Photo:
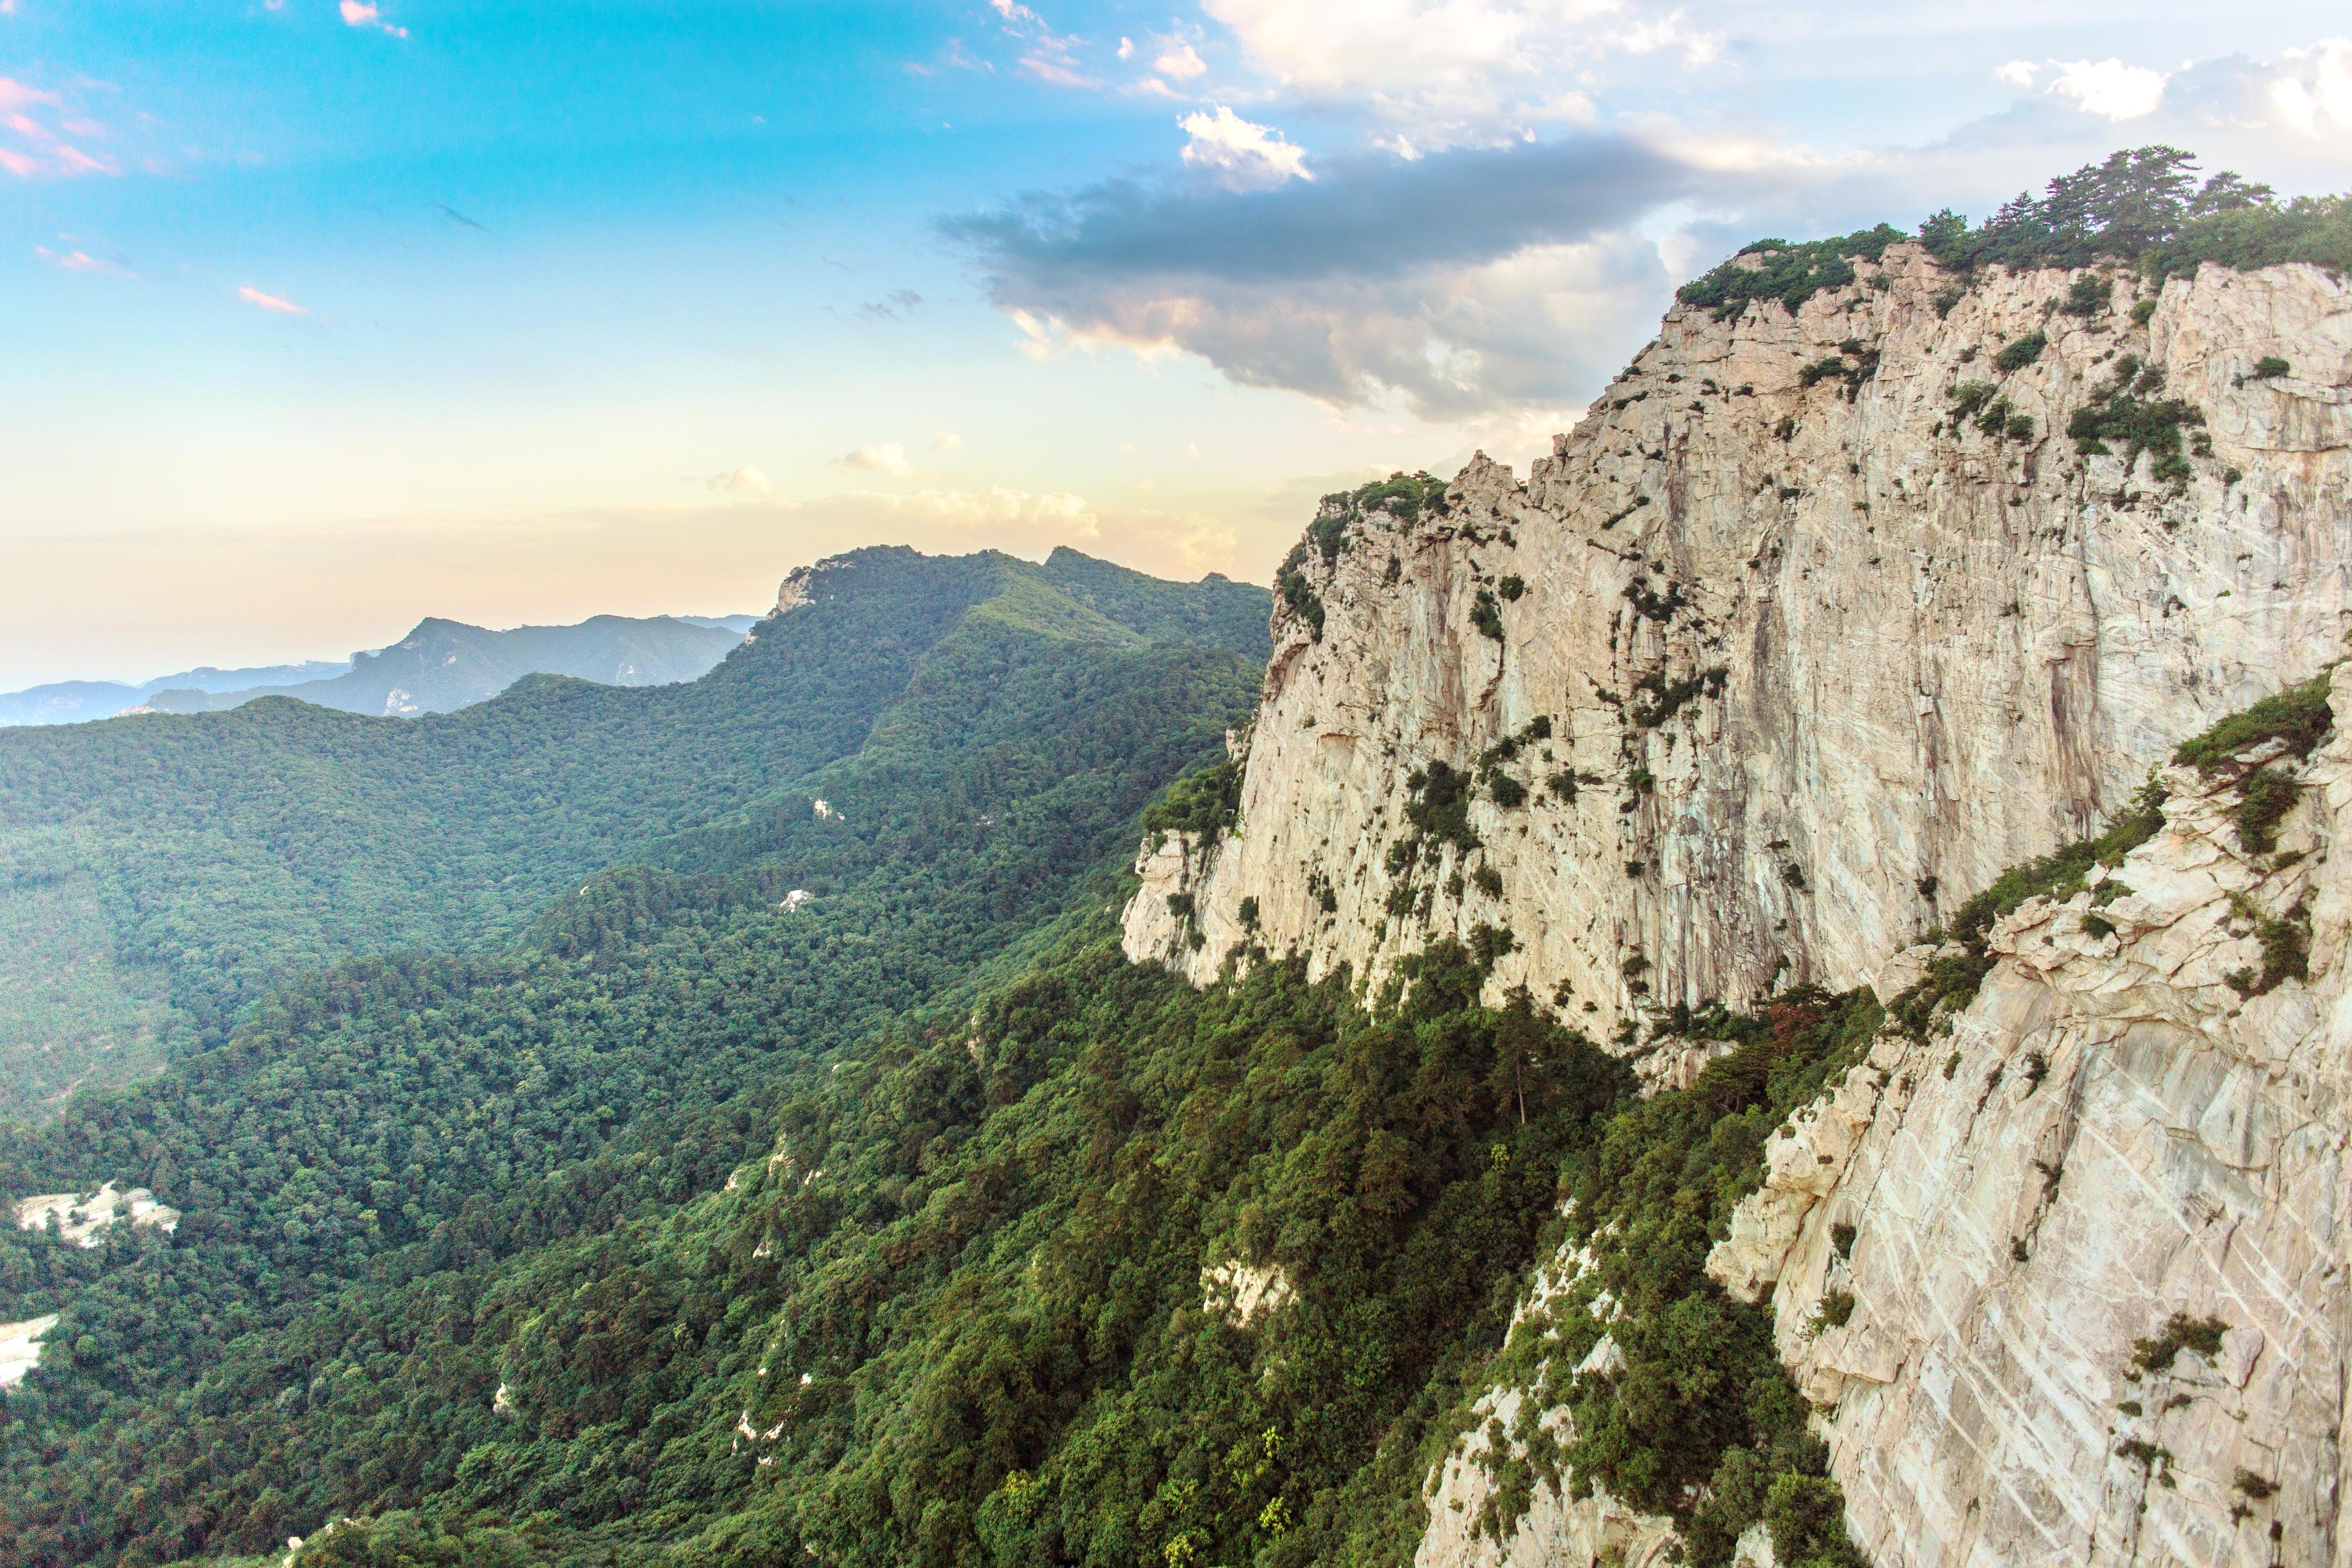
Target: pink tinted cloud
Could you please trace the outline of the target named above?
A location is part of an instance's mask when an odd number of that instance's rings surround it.
[[[47,263],[65,270],[136,279],[140,274],[119,263],[92,256],[80,249],[60,252],[52,250],[46,247],[35,247],[36,254]]]
[[[313,312],[280,296],[271,294],[249,284],[239,286],[237,292],[240,298],[265,310],[299,317],[310,317]]]
[[[65,139],[68,134],[86,140],[106,134],[103,125],[68,111],[60,95],[0,76],[0,170],[20,179],[120,173],[112,158],[91,153]]]
[[[405,38],[409,35],[404,27],[394,26],[382,19],[379,6],[371,0],[341,0],[340,13],[346,25],[352,27],[372,27],[393,37]]]

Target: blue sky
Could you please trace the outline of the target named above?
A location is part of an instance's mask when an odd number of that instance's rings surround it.
[[[1522,466],[1649,333],[1675,283],[1757,233],[1816,234],[1954,205],[1972,213],[2117,146],[2168,140],[2292,193],[2352,187],[2352,28],[2336,5],[1780,5],[1770,0],[1216,0],[1178,7],[953,0],[898,5],[460,5],[418,0],[107,4],[0,0],[0,684],[336,654],[388,641],[428,612],[494,624],[756,607],[791,565],[865,542],[1041,552],[1062,542],[1165,574],[1265,576],[1325,489],[1400,467],[1448,469],[1477,447]]]

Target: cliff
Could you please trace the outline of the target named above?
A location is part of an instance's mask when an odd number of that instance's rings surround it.
[[[2344,1186],[2352,900],[2332,852],[2352,824],[2352,743],[2263,741],[2175,766],[2179,743],[2333,664],[2352,618],[2352,289],[2319,267],[2205,268],[2151,289],[2126,271],[1944,272],[1918,245],[1898,244],[1798,308],[1674,309],[1655,340],[1523,482],[1482,457],[1446,485],[1401,479],[1328,500],[1278,582],[1273,661],[1233,780],[1200,785],[1142,846],[1124,945],[1200,983],[1286,952],[1372,990],[1447,937],[1492,960],[1486,999],[1519,994],[1638,1056],[1646,1092],[1685,1087],[1730,1046],[1692,1037],[1691,1009],[1873,985],[1890,1014],[1860,1061],[1781,1123],[1706,1270],[1732,1297],[1769,1309],[1769,1338],[1824,1442],[1853,1542],[1875,1568],[1989,1568],[1992,1563],[2323,1563],[2340,1560],[2347,1258]],[[1607,1227],[1562,1247],[1521,1302],[1538,1341],[1501,1358],[1462,1436],[1429,1474],[1418,1568],[1554,1568],[1684,1560],[1675,1521],[1572,1479],[1570,1401],[1617,1377],[1622,1310],[1594,1273]],[[1953,945],[1924,945],[1998,878],[2110,826],[2114,853]],[[1557,1370],[1542,1355],[1570,1300],[1591,1309]],[[1706,1560],[1771,1563],[1760,1522]]]
[[[1853,985],[2000,871],[2104,822],[2180,738],[2316,668],[2341,649],[2352,593],[2352,289],[2315,266],[2201,269],[2151,292],[2126,272],[2080,315],[2082,271],[1983,272],[1963,287],[1916,245],[1897,244],[1795,311],[1759,302],[1729,316],[1677,304],[1648,347],[1524,481],[1481,458],[1437,493],[1397,484],[1329,500],[1284,575],[1272,657],[1232,826],[1219,837],[1163,831],[1144,847],[1126,948],[1206,984],[1233,958],[1292,951],[1370,983],[1442,936],[1508,942],[1488,982],[1492,998],[1521,986],[1598,1034],[1711,998],[1739,1005],[1799,981]]]
[[[2342,1419],[2347,1366],[2346,1130],[2352,1125],[2351,889],[2337,860],[2352,833],[2352,691],[2337,694],[2334,738],[2299,770],[2273,741],[2218,773],[2168,767],[2162,832],[2068,900],[2032,899],[1990,933],[1998,962],[1967,1008],[1916,1037],[1890,1028],[1839,1088],[1775,1138],[1763,1188],[1746,1201],[1707,1267],[1738,1295],[1770,1295],[1780,1352],[1818,1413],[1856,1540],[1878,1564],[2328,1564],[2344,1552]],[[2246,770],[2265,763],[2298,784],[2264,851],[2247,844]]]

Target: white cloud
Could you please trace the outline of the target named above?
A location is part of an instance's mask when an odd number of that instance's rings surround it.
[[[709,488],[717,490],[768,496],[774,494],[774,485],[758,467],[746,465],[730,472],[712,476],[708,481]]]
[[[964,445],[964,439],[960,434],[950,431],[934,432],[930,445],[934,451],[948,451],[956,449]]]
[[[2047,91],[2074,100],[2083,111],[2117,121],[2142,118],[2153,112],[2162,104],[2168,73],[2127,65],[2116,58],[2101,61],[2053,62],[2060,72]]]
[[[1467,142],[1487,142],[1555,119],[1551,105],[1591,87],[1594,68],[1612,57],[1667,54],[1687,67],[1707,64],[1723,54],[1723,36],[1693,24],[1685,9],[1644,0],[1352,0],[1341,25],[1327,0],[1202,0],[1206,13],[1231,31],[1248,64],[1297,96],[1341,102],[1394,126],[1409,127],[1414,146],[1425,152]]]
[[[902,479],[910,477],[914,471],[901,442],[892,441],[860,446],[838,460],[840,466],[851,471],[881,473]]]
[[[1690,26],[1683,9],[1677,8],[1663,16],[1635,23],[1616,36],[1615,43],[1629,54],[1643,55],[1670,50],[1679,51],[1686,64],[1696,66],[1711,62],[1721,51],[1722,37]]]
[[[93,257],[79,248],[63,252],[53,251],[47,247],[36,246],[35,253],[47,263],[65,270],[136,279],[141,274],[118,262]]]
[[[340,0],[340,15],[347,26],[373,29],[395,37],[405,38],[409,36],[406,28],[390,24],[382,18],[379,6],[371,0]]]
[[[1116,57],[1122,61],[1131,59],[1135,52],[1135,47],[1131,38],[1122,36],[1116,51]]]
[[[1994,79],[2007,85],[2021,89],[2032,88],[2041,68],[2036,62],[2024,59],[2013,59],[1996,68],[1992,73]]]
[[[20,179],[119,174],[119,168],[112,157],[85,150],[79,143],[107,135],[106,128],[80,114],[60,95],[0,75],[0,171]]]
[[[283,297],[267,292],[247,283],[239,287],[237,290],[238,297],[267,311],[299,317],[310,317],[313,311]]]
[[[1208,68],[1191,43],[1185,43],[1169,49],[1155,59],[1153,68],[1161,75],[1179,82],[1190,80],[1205,73]]]
[[[1235,184],[1273,184],[1293,177],[1310,181],[1314,174],[1306,167],[1304,150],[1286,141],[1279,132],[1238,117],[1229,107],[1218,105],[1213,114],[1195,111],[1177,122],[1189,137],[1181,155],[1184,164],[1217,173]]]
[[[2352,131],[2352,40],[2339,37],[2324,40],[2307,48],[2285,51],[2278,63],[2281,69],[2269,89],[2270,103],[2287,124],[2306,136],[2339,135]]]

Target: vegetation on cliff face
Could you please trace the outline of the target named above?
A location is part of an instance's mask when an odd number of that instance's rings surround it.
[[[2352,270],[2352,195],[2278,201],[2271,188],[2226,171],[2199,183],[2193,154],[2158,144],[2120,152],[2050,182],[2042,194],[2022,193],[1973,229],[1963,216],[1944,208],[1920,225],[1916,237],[1941,266],[1964,274],[1982,267],[2079,268],[2115,261],[2137,268],[2156,283],[2209,262],[2242,269],[2302,260],[2340,274]],[[1753,300],[1777,300],[1792,312],[1815,294],[1853,284],[1855,260],[1878,262],[1888,245],[1909,237],[1883,224],[1849,235],[1795,244],[1778,238],[1760,239],[1677,292],[1680,300],[1728,320]]]
[[[2162,828],[2166,792],[2153,777],[2104,831],[2010,870],[1967,901],[1947,927],[1930,931],[1924,940],[1948,949],[1930,961],[1925,978],[1890,1003],[1889,1015],[1911,1033],[1923,1036],[1972,999],[1995,961],[1986,941],[1993,924],[2034,896],[2066,900],[2083,891],[2095,867],[2113,868]],[[2272,834],[2298,795],[2293,781],[2268,764],[2248,768],[2240,758],[2274,742],[2282,756],[2304,762],[2332,729],[2331,671],[2264,699],[2178,746],[2175,763],[2233,782],[2241,800],[2234,816],[2245,849],[2266,854],[2275,846]],[[2263,921],[2266,944],[2280,948],[2275,963],[2266,962],[2267,989],[2302,963],[2291,922]],[[2110,900],[2126,889],[2112,878],[2102,885],[2093,902]]]
[[[1737,1042],[1687,1089],[1623,1108],[1563,1170],[1570,1202],[1564,1239],[1592,1261],[1521,1321],[1489,1373],[1499,1385],[1526,1389],[1514,1426],[1492,1423],[1486,1459],[1497,1483],[1481,1528],[1500,1539],[1526,1509],[1539,1479],[1582,1498],[1600,1487],[1639,1509],[1675,1519],[1689,1562],[1708,1568],[1729,1563],[1737,1537],[1758,1521],[1769,1526],[1780,1562],[1811,1568],[1859,1568],[1822,1446],[1807,1433],[1805,1406],[1775,1355],[1769,1309],[1738,1303],[1704,1273],[1706,1252],[1728,1233],[1733,1208],[1762,1181],[1764,1145],[1773,1129],[1858,1060],[1883,1016],[1866,990],[1833,996],[1811,989],[1787,994],[1749,1017],[1710,1009],[1691,1022],[1694,1037]],[[1563,1405],[1571,1418],[1565,1436],[1542,1415]],[[1605,1337],[1615,1353],[1579,1372]]]

